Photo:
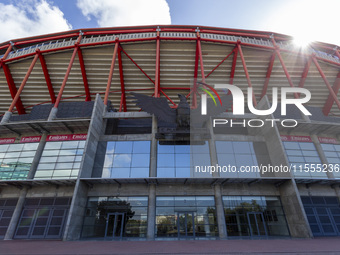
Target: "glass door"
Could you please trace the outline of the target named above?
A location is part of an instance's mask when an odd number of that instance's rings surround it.
[[[108,213],[107,216],[106,226],[105,237],[120,238],[122,238],[124,229],[124,213]]]
[[[267,232],[263,214],[262,212],[248,212],[247,214],[249,226],[252,238],[253,237],[265,237],[267,236]]]
[[[195,237],[194,215],[194,213],[192,212],[178,212],[177,215],[178,236],[180,238]]]

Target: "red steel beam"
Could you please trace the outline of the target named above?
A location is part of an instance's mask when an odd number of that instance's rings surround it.
[[[91,94],[89,88],[86,72],[83,56],[82,51],[78,46],[78,56],[81,70],[84,86],[86,96],[85,101],[91,101]]]
[[[177,106],[169,97],[162,89],[161,92],[174,106]]]
[[[44,75],[48,89],[51,100],[51,102],[54,104],[56,100],[56,99],[53,86],[52,85],[49,73],[47,67],[46,62],[43,55],[39,51],[39,58]]]
[[[275,52],[273,53],[272,53],[268,67],[266,75],[265,81],[262,92],[261,97],[262,98],[266,95],[269,83],[270,78],[272,71],[274,63],[276,56],[276,52]]]
[[[197,84],[198,72],[199,54],[198,44],[198,40],[196,40],[196,49],[195,60],[194,75],[194,79],[193,90],[188,94],[187,98],[189,97],[192,92],[193,92],[192,99],[192,106],[193,108],[197,108]]]
[[[242,62],[245,73],[247,79],[248,85],[248,87],[252,87],[251,81],[250,78],[246,64],[245,60],[241,46],[241,42],[239,40],[237,44],[238,50],[238,51],[240,55]],[[252,94],[253,101],[253,105],[256,106],[257,104],[257,102],[255,97],[254,90]]]
[[[324,105],[323,109],[323,113],[327,116],[329,114],[334,102],[334,100],[330,92],[328,96],[328,97]],[[339,94],[338,93],[340,89],[340,71],[339,71],[333,86],[332,89],[333,90],[335,94]]]
[[[138,69],[140,69],[140,70],[154,85],[155,83],[146,73],[133,59],[129,56],[123,48],[121,48],[122,52],[135,64]]]
[[[209,72],[205,77],[206,78],[207,78],[221,65],[229,56],[235,52],[234,48],[219,64],[215,67],[212,69],[213,70]]]
[[[38,59],[39,55],[39,53],[37,52],[26,74],[12,102],[10,108],[9,106],[8,112],[12,112],[20,97],[21,92],[22,92],[27,81]]]
[[[67,80],[74,62],[74,60],[78,51],[79,45],[79,43],[81,39],[81,34],[80,34],[78,39],[74,46],[73,54],[72,54],[67,70],[63,80],[63,82],[62,84],[55,103],[54,106],[54,108],[58,108],[58,106],[61,100],[64,89],[66,85]]]
[[[291,87],[295,87],[291,79],[290,75],[282,57],[280,53],[280,51],[278,47],[276,49],[276,53],[278,57],[283,69],[289,84]],[[294,93],[294,97],[296,98],[300,98],[299,97],[298,93]]]
[[[9,68],[8,67],[4,62],[2,65],[2,67],[6,77],[7,82],[10,92],[12,99],[14,99],[17,93],[17,89],[15,85],[14,81]],[[16,105],[15,105],[17,110],[19,114],[24,114],[26,113],[21,100],[20,97],[17,100]]]
[[[111,64],[108,80],[106,89],[105,94],[104,101],[104,105],[107,106],[108,100],[108,98],[110,90],[114,69],[116,58],[119,46],[119,41],[117,37],[114,49],[114,51]]]
[[[123,108],[124,112],[128,111],[127,110],[126,101],[126,95],[124,79],[123,69],[122,60],[121,52],[121,48],[119,48],[118,51],[118,55],[119,71],[120,75],[121,91],[121,100],[119,112],[120,111],[121,112]]]
[[[310,67],[312,61],[312,57],[308,59],[304,68],[304,70],[301,76],[300,82],[299,83],[299,87],[302,88],[304,87],[305,81],[307,77]]]
[[[7,57],[12,49],[12,45],[10,44],[9,44],[7,49],[4,55],[0,61],[0,69],[3,64],[3,61],[6,60]]]
[[[157,31],[156,46],[156,55],[155,78],[155,97],[160,97],[160,91],[161,93],[160,84],[160,40],[159,36],[160,36],[159,30]]]
[[[340,110],[340,102],[337,97],[337,93],[335,93],[335,92],[329,83],[325,75],[315,56],[312,57],[313,62],[317,68],[327,87],[330,93],[331,98],[332,98],[329,102],[329,103],[326,101],[327,104],[331,105],[330,107],[334,104],[332,103],[335,102]],[[324,107],[323,112],[326,116],[329,114],[330,109]]]
[[[200,37],[199,33],[197,33],[197,40],[198,48],[199,58],[201,73],[202,82],[205,83],[204,65],[203,60],[202,51]]]
[[[238,50],[237,45],[234,49],[234,53],[232,65],[230,75],[229,83],[232,84],[233,84],[234,77],[235,75],[236,66],[237,62]]]

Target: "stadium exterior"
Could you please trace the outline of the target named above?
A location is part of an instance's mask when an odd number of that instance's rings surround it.
[[[14,40],[0,44],[0,110],[2,114],[0,128],[0,239],[61,239],[65,240],[96,239],[116,240],[137,238],[146,240],[173,239],[291,238],[311,238],[317,236],[340,236],[340,230],[340,135],[340,105],[338,93],[340,86],[340,55],[337,46],[323,43],[313,43],[305,48],[295,47],[290,36],[266,32],[190,26],[148,26],[116,28],[88,29]],[[154,116],[142,111],[130,97],[129,91],[166,99],[173,109],[180,103],[177,94],[185,95],[192,108],[198,107],[197,81],[207,84],[232,84],[246,93],[248,87],[253,88],[253,105],[262,110],[270,108],[274,88],[304,88],[311,92],[311,99],[304,105],[312,115],[303,115],[299,109],[289,105],[286,117],[278,110],[265,116],[259,116],[248,111],[242,116],[227,111],[219,115],[218,119],[234,121],[235,125],[214,125],[208,120],[204,133],[170,128]],[[240,171],[253,166],[288,167],[291,171]],[[220,166],[233,166],[237,171],[212,171]],[[298,124],[287,127],[292,120],[296,120]],[[260,127],[253,127],[262,121],[267,123]],[[295,93],[293,98],[298,99],[303,93]],[[265,119],[275,119],[269,125]]]

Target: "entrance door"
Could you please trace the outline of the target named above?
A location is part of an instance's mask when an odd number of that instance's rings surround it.
[[[107,215],[106,228],[105,237],[120,238],[122,238],[124,229],[124,222],[125,216],[124,218],[124,213],[108,213]]]
[[[195,237],[194,212],[178,212],[177,215],[177,219],[178,237],[180,238]]]
[[[253,237],[265,237],[267,236],[267,232],[265,224],[264,217],[262,212],[248,212],[247,214],[249,225],[250,230],[252,238]]]

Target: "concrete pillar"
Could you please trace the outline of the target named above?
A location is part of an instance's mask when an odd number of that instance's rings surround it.
[[[51,121],[56,118],[58,110],[58,108],[54,107],[52,107],[52,108],[49,115],[48,120],[49,121]]]
[[[69,213],[65,227],[63,238],[64,241],[70,241],[79,240],[81,236],[81,233],[87,200],[88,187],[87,184],[82,181],[78,179],[76,184],[75,189],[70,208]]]
[[[105,121],[103,121],[103,112],[104,106],[103,102],[97,93],[96,99],[93,110],[91,120],[87,137],[84,150],[84,155],[81,164],[80,169],[80,173],[77,180],[70,208],[69,214],[67,220],[63,237],[63,240],[77,240],[81,237],[81,233],[87,200],[87,195],[89,187],[86,183],[80,180],[80,178],[91,178],[93,167],[94,165],[95,155],[99,139],[102,134],[104,134],[105,128]]]
[[[46,143],[47,133],[43,133],[34,157],[33,161],[31,165],[30,170],[28,174],[27,179],[33,179],[35,175],[38,165],[44,149]]]
[[[279,186],[279,190],[283,208],[284,208],[285,214],[290,231],[292,237],[303,238],[308,238],[312,237],[312,234],[297,187],[292,173],[289,172],[285,173],[274,173],[261,175],[261,177],[277,177],[279,182],[281,177],[287,180]],[[262,136],[266,137],[266,144],[269,154],[271,165],[276,166],[289,166],[288,158],[287,158],[276,122],[273,122],[273,127],[270,125],[263,126],[259,131]],[[266,96],[258,103],[257,109],[269,109],[270,107],[267,96]],[[261,116],[262,119],[275,119],[273,115],[271,114],[267,116]]]
[[[218,161],[216,149],[215,142],[215,138],[213,130],[213,128],[212,123],[210,118],[207,122],[207,127],[210,133],[210,139],[208,140],[210,155],[211,165],[214,166],[218,165]],[[212,175],[212,177],[216,178],[220,177],[220,176],[219,172],[213,172]]]
[[[148,209],[147,232],[147,239],[150,240],[154,240],[155,236],[155,232],[156,214],[156,186],[155,184],[151,184],[149,187],[148,205]]]
[[[14,211],[7,230],[5,235],[4,240],[12,240],[15,234],[18,223],[20,219],[21,214],[23,209],[26,197],[28,191],[28,187],[25,187],[21,190],[16,207]]]
[[[214,184],[214,192],[216,209],[217,221],[219,234],[219,238],[222,239],[226,239],[227,237],[226,225],[224,212],[224,208],[222,198],[221,188],[220,184],[216,184],[215,186]]]
[[[153,114],[152,121],[152,137],[151,144],[150,167],[150,171],[149,176],[152,177],[157,177],[157,140],[155,136],[156,136],[157,130],[157,116],[156,118]]]
[[[315,135],[311,135],[311,138],[314,144],[319,156],[322,163],[323,164],[329,165],[327,158],[323,150],[320,142],[317,136]],[[333,172],[327,172],[328,179],[329,178],[335,178]]]
[[[302,202],[294,179],[287,181],[281,185],[279,187],[280,194],[282,205],[283,206],[286,218],[290,231],[291,237],[298,238],[309,238],[313,237],[312,231],[311,231],[306,214],[304,210]]]
[[[1,124],[3,124],[8,123],[12,115],[12,112],[8,112],[8,110],[4,115],[0,123]]]

